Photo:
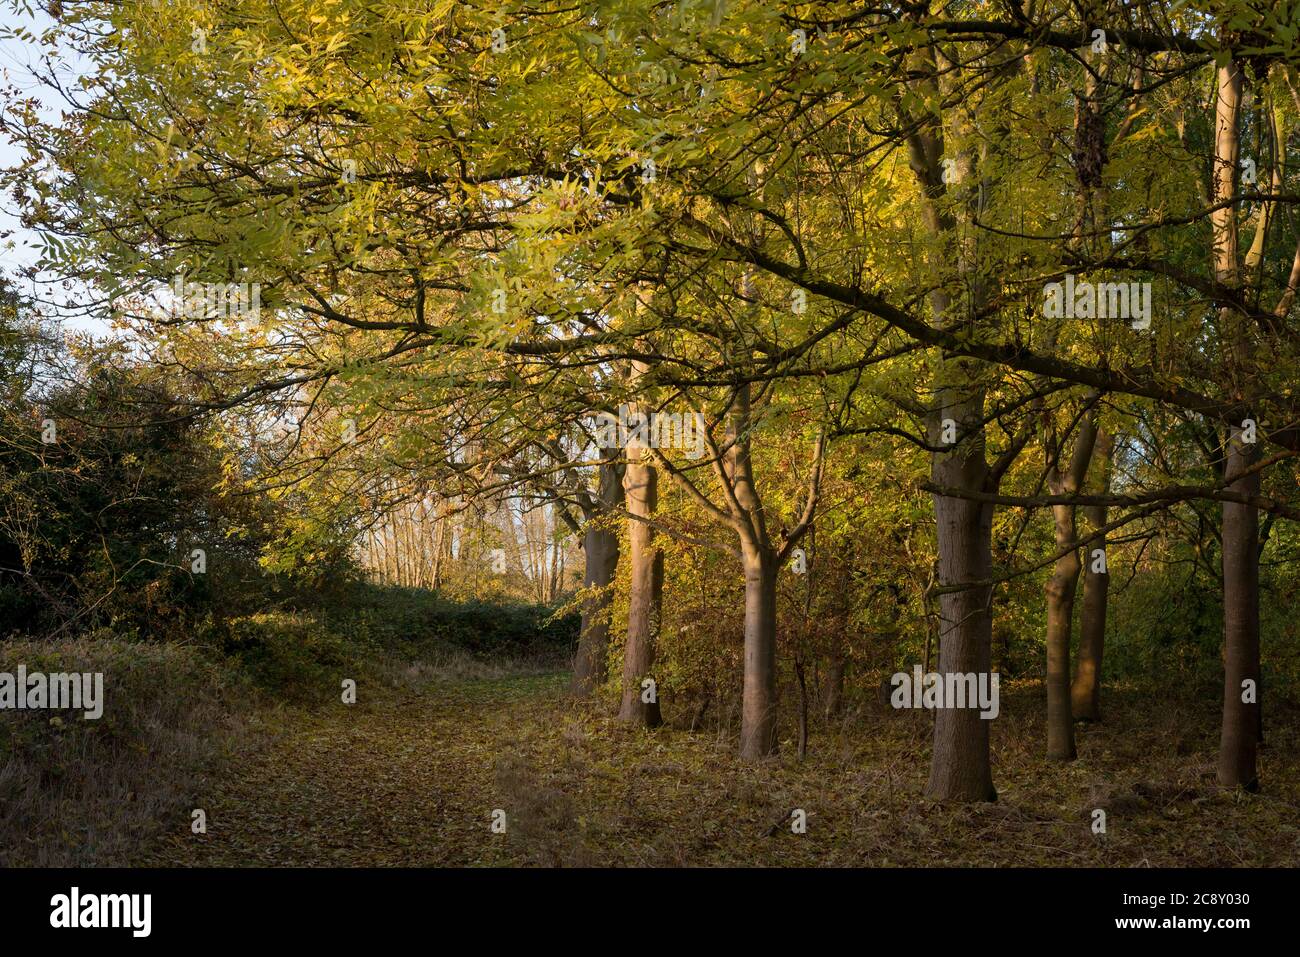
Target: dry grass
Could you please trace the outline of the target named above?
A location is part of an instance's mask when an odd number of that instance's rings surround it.
[[[543,658],[486,660],[454,646],[429,648],[424,657],[414,661],[389,655],[381,655],[371,665],[374,673],[390,689],[403,692],[418,692],[436,682],[450,683],[499,680],[511,677],[531,675],[555,670],[555,661]]]
[[[200,659],[192,649],[175,645],[135,643],[100,637],[54,643],[9,641],[0,645],[0,671],[13,673],[20,663],[35,672],[104,672],[104,714],[99,720],[84,720],[79,712],[0,710],[0,866],[76,866],[121,864],[192,800],[212,787],[209,775],[218,768],[223,748],[233,747],[242,707],[226,676]]]
[[[1043,761],[1042,692],[1035,684],[1004,689],[1003,714],[993,729],[998,803],[963,807],[940,806],[921,800],[930,746],[926,713],[893,713],[872,704],[830,728],[817,728],[808,760],[798,763],[787,740],[782,757],[755,767],[737,762],[729,735],[664,729],[649,734],[621,727],[599,706],[568,701],[563,694],[567,675],[518,675],[493,681],[417,677],[397,691],[362,687],[358,705],[282,714],[271,735],[202,799],[209,813],[209,834],[190,835],[187,817],[171,820],[168,837],[142,854],[141,862],[192,865],[793,865],[1295,866],[1300,860],[1300,771],[1297,767],[1297,708],[1277,706],[1268,714],[1270,746],[1260,755],[1264,794],[1221,793],[1212,779],[1217,730],[1215,708],[1110,692],[1106,724],[1079,729],[1080,760],[1066,766]],[[807,834],[793,834],[786,822],[795,807],[808,812]],[[1090,827],[1093,808],[1107,810],[1107,834],[1095,836]],[[493,809],[507,812],[506,834],[490,832]]]

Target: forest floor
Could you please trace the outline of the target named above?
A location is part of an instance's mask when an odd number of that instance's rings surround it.
[[[1268,716],[1270,744],[1261,754],[1262,794],[1222,793],[1213,782],[1217,716],[1211,707],[1192,712],[1133,693],[1110,692],[1105,723],[1078,727],[1079,761],[1060,765],[1044,761],[1041,686],[1003,689],[1003,713],[992,732],[997,803],[946,807],[922,800],[931,734],[929,714],[868,708],[831,727],[815,727],[807,759],[799,762],[788,740],[778,758],[754,767],[736,761],[732,735],[664,729],[648,733],[621,727],[600,707],[567,699],[565,674],[520,674],[488,680],[434,680],[404,691],[387,690],[355,704],[311,711],[286,709],[266,714],[202,800],[208,832],[192,835],[188,812],[136,864],[215,866],[767,865],[772,866],[1275,866],[1300,864],[1300,710],[1291,705]],[[793,833],[790,813],[806,811],[806,833]],[[1106,811],[1106,834],[1093,834],[1094,809]],[[492,833],[496,809],[505,811],[505,833]]]

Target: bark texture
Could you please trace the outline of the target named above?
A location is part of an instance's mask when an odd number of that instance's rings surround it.
[[[1047,757],[1052,760],[1072,761],[1077,755],[1071,707],[1070,669],[1070,650],[1074,618],[1073,611],[1081,565],[1079,554],[1075,505],[1058,504],[1052,507],[1056,545],[1060,553],[1046,587],[1047,606],[1046,665],[1047,720]],[[1053,461],[1048,469],[1048,483],[1054,495],[1077,494],[1084,481],[1095,443],[1096,419],[1090,418],[1081,423],[1069,462],[1060,462],[1060,449],[1054,449]]]
[[[1257,750],[1260,730],[1259,703],[1260,685],[1258,515],[1252,506],[1224,502],[1222,519],[1224,624],[1225,629],[1224,694],[1217,779],[1222,786],[1254,790],[1258,787]],[[1242,474],[1253,462],[1252,447],[1241,442],[1240,429],[1234,429],[1227,462],[1227,477],[1239,476],[1227,486],[1230,490],[1256,496],[1260,489],[1259,473]]]
[[[744,676],[740,754],[743,759],[756,760],[774,753],[777,749],[776,615],[776,558],[770,549],[745,547],[743,559],[745,586],[744,652]]]
[[[1109,584],[1109,572],[1095,570],[1092,555],[1098,549],[1105,551],[1107,538],[1103,535],[1090,541],[1085,550],[1084,587],[1083,602],[1080,619],[1080,640],[1074,679],[1071,689],[1071,710],[1075,720],[1099,721],[1101,717],[1100,696]],[[1113,438],[1105,432],[1099,432],[1094,454],[1099,477],[1098,490],[1102,495],[1109,492],[1111,463],[1113,452]],[[1107,523],[1107,508],[1103,506],[1084,506],[1083,513],[1088,530],[1097,531]]]
[[[1224,639],[1224,692],[1217,778],[1221,785],[1255,790],[1258,785],[1256,762],[1259,731],[1259,585],[1258,512],[1253,506],[1225,502],[1222,508]],[[1213,257],[1216,280],[1230,288],[1239,283],[1238,252],[1239,240],[1236,207],[1226,202],[1235,194],[1240,147],[1240,119],[1245,79],[1240,61],[1230,59],[1218,67],[1215,118],[1215,163],[1213,171],[1213,198],[1223,206],[1212,211]],[[1250,378],[1253,337],[1244,318],[1225,306],[1219,314],[1221,340],[1234,397],[1248,406],[1254,394]],[[1245,440],[1245,428],[1233,425],[1227,443],[1223,474],[1230,490],[1257,495],[1261,476],[1252,470],[1256,445]]]
[[[992,624],[990,611],[991,587],[974,583],[988,581],[992,571],[991,549],[992,505],[962,498],[934,495],[939,551],[939,583],[944,589],[939,598],[939,673],[981,674],[990,672]],[[942,801],[972,802],[997,800],[989,760],[989,722],[981,718],[977,708],[939,708],[935,713],[932,762],[925,794],[929,798]],[[931,474],[936,484],[955,489],[983,491],[988,474],[981,431],[978,443],[972,442],[954,452],[934,455]],[[982,410],[982,394],[951,411],[965,422]]]
[[[630,446],[624,476],[624,488],[627,512],[632,516],[628,530],[630,584],[627,637],[624,656],[623,693],[619,716],[621,720],[647,727],[656,727],[662,723],[657,684],[654,690],[654,701],[647,701],[643,683],[647,678],[654,680],[652,672],[661,619],[663,583],[663,553],[656,543],[654,529],[643,520],[653,518],[657,505],[657,472],[643,449]]]
[[[617,533],[599,522],[623,502],[620,470],[616,463],[607,460],[601,464],[599,471],[599,486],[592,509],[585,515],[586,525],[583,537],[584,563],[584,587],[589,592],[582,604],[579,644],[575,660],[571,691],[578,696],[588,696],[606,679],[612,596],[611,584],[614,579],[619,558],[619,543]]]

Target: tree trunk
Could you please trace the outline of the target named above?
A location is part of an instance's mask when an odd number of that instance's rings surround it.
[[[613,596],[610,586],[615,576],[619,555],[618,536],[614,531],[603,526],[600,520],[608,515],[608,510],[620,505],[623,497],[618,467],[614,462],[604,462],[600,467],[596,507],[588,517],[583,542],[585,567],[583,587],[590,591],[582,604],[580,634],[571,689],[578,696],[589,696],[606,678],[611,605]]]
[[[802,762],[806,757],[809,738],[808,703],[808,694],[804,667],[801,659],[796,658],[794,665],[799,691],[799,718],[797,751],[798,757]]]
[[[776,580],[777,570],[775,556],[768,550],[746,546],[743,558],[745,582],[744,673],[740,754],[743,760],[757,760],[774,753],[777,748],[776,731],[777,707],[776,666]]]
[[[619,556],[618,536],[607,529],[589,528],[584,537],[584,550],[585,564],[584,587],[592,591],[583,601],[579,643],[575,660],[572,690],[575,695],[589,696],[606,678],[612,595],[609,587],[614,578]]]
[[[1053,573],[1047,584],[1046,688],[1047,696],[1047,756],[1049,760],[1073,760],[1077,755],[1074,737],[1071,707],[1070,650],[1073,627],[1073,612],[1080,569],[1075,505],[1059,504],[1052,507],[1056,545],[1061,554],[1055,563]],[[1097,431],[1095,416],[1089,415],[1079,426],[1068,463],[1062,462],[1059,444],[1053,441],[1054,454],[1048,470],[1048,482],[1053,495],[1077,494],[1085,482],[1089,465],[1093,455]]]
[[[828,665],[822,705],[824,716],[828,719],[838,716],[842,708],[846,666],[846,660],[842,649],[837,647],[832,653]]]
[[[1085,550],[1084,588],[1080,627],[1080,641],[1075,675],[1071,690],[1071,706],[1074,720],[1097,721],[1101,718],[1100,703],[1101,677],[1107,612],[1109,571],[1094,571],[1092,555],[1098,549],[1105,551],[1107,539],[1103,536],[1091,541]],[[1113,438],[1105,433],[1098,435],[1097,457],[1100,463],[1099,493],[1106,494],[1110,491],[1110,465],[1113,452]],[[1084,506],[1083,513],[1087,526],[1094,531],[1103,527],[1107,521],[1107,508],[1103,506]]]
[[[1073,761],[1077,755],[1073,731],[1069,661],[1073,619],[1073,609],[1080,568],[1077,547],[1058,558],[1047,584],[1046,688],[1047,696],[1047,756],[1049,760]],[[1058,548],[1065,548],[1077,540],[1074,507],[1069,505],[1057,505],[1052,508],[1055,522],[1055,537]]]
[[[1107,612],[1109,573],[1094,571],[1090,559],[1084,572],[1084,590],[1081,614],[1080,641],[1076,672],[1071,689],[1071,710],[1074,720],[1093,722],[1100,720],[1100,699],[1101,677]],[[1085,516],[1090,523],[1097,522],[1093,527],[1104,525],[1106,512],[1104,507],[1091,506],[1085,509]],[[1105,537],[1092,541],[1088,551],[1105,548]]]
[[[1224,691],[1218,775],[1220,785],[1255,790],[1258,785],[1256,758],[1259,730],[1259,585],[1258,512],[1251,505],[1224,503],[1222,509],[1223,596],[1224,614]],[[1218,67],[1215,106],[1215,158],[1212,195],[1217,205],[1211,215],[1215,280],[1231,288],[1239,282],[1237,207],[1227,201],[1235,195],[1240,143],[1240,115],[1245,78],[1241,63],[1231,58]],[[1225,306],[1219,313],[1228,376],[1235,398],[1248,406],[1255,390],[1251,381],[1253,353],[1252,331],[1245,318]],[[1243,429],[1234,423],[1227,446],[1224,476],[1230,490],[1257,495],[1261,484],[1258,472],[1248,472],[1254,459],[1254,444],[1243,442]]]
[[[1252,506],[1225,502],[1223,506],[1222,527],[1225,648],[1224,694],[1217,781],[1225,787],[1240,787],[1254,791],[1258,786],[1256,763],[1259,731],[1259,608],[1258,513]],[[1234,428],[1227,461],[1227,477],[1241,474],[1252,463],[1251,446],[1241,443],[1239,430]],[[1260,478],[1256,471],[1230,482],[1228,489],[1251,496],[1259,494]]]
[[[935,715],[933,753],[926,796],[937,801],[996,801],[989,760],[989,725],[976,708],[939,708]],[[988,580],[992,575],[991,532],[993,508],[990,504],[936,494],[933,498],[937,527],[939,585],[947,588]],[[940,594],[939,673],[989,674],[992,628],[990,585],[978,585]],[[935,452],[931,463],[934,482],[942,487],[982,492],[988,472],[981,429],[977,436],[969,436],[951,452]],[[980,419],[982,392],[956,406],[942,404],[930,431],[935,440],[941,434],[943,414],[949,414],[961,426]]]
[[[629,446],[624,478],[627,511],[633,517],[629,522],[629,549],[630,587],[627,638],[624,657],[623,695],[619,719],[647,727],[656,727],[662,723],[657,684],[647,691],[641,684],[651,675],[661,618],[663,579],[663,553],[655,544],[653,528],[638,518],[652,518],[657,506],[657,470],[647,463],[648,455],[638,447]]]
[[[991,535],[993,505],[935,493],[933,497],[938,551],[939,617],[939,671],[989,674],[992,631],[990,586],[972,584],[990,579],[992,566]],[[928,234],[944,243],[945,254],[956,254],[958,271],[964,281],[960,299],[956,303],[948,289],[936,288],[929,293],[933,325],[938,328],[975,327],[985,295],[985,282],[976,269],[974,230],[960,229],[958,219],[977,215],[985,190],[971,187],[975,158],[972,152],[955,149],[945,165],[943,118],[930,113],[908,138],[909,162],[922,192],[921,220]],[[984,393],[977,364],[947,354],[936,371],[935,398],[928,423],[929,443],[939,448],[931,454],[931,476],[936,486],[981,494],[997,480],[987,461],[983,415]],[[997,800],[990,771],[988,722],[979,717],[979,708],[942,708],[936,713],[930,773],[925,793],[930,799],[968,802]],[[943,74],[932,48],[914,53],[908,60],[920,78],[915,85],[925,100],[942,101],[939,78]],[[958,134],[971,130],[958,111],[946,111]],[[955,442],[945,435],[945,419],[950,419],[959,431]],[[960,200],[955,208],[938,202],[948,194]]]

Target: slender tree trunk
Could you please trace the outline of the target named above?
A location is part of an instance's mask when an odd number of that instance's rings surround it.
[[[757,760],[777,752],[776,609],[777,550],[772,544],[754,478],[751,455],[750,386],[742,383],[737,389],[728,418],[727,445],[722,464],[725,480],[730,484],[738,511],[732,511],[740,539],[745,588],[744,663],[740,752],[743,760]]]
[[[579,645],[575,660],[572,693],[581,696],[590,695],[606,678],[612,597],[610,586],[614,578],[619,556],[618,536],[607,529],[588,529],[584,537],[584,550],[585,564],[584,587],[593,591],[582,601]]]
[[[1222,528],[1225,647],[1224,666],[1224,694],[1218,772],[1220,785],[1255,790],[1258,786],[1256,763],[1260,725],[1258,700],[1260,672],[1259,612],[1258,513],[1253,506],[1224,502]],[[1234,429],[1227,462],[1227,477],[1239,476],[1227,486],[1232,491],[1250,495],[1259,494],[1260,478],[1257,472],[1240,475],[1252,464],[1251,447],[1240,442],[1240,429]]]
[[[1089,559],[1084,571],[1084,587],[1080,623],[1080,643],[1076,670],[1071,689],[1071,711],[1075,720],[1094,722],[1101,718],[1100,700],[1101,678],[1107,613],[1109,578],[1108,571],[1093,571],[1093,562]],[[1093,528],[1104,526],[1106,519],[1106,508],[1102,506],[1089,506],[1084,509],[1085,518]],[[1105,549],[1105,536],[1090,543],[1087,554],[1097,549]]]
[[[1259,729],[1259,585],[1258,513],[1253,506],[1234,503],[1223,503],[1221,528],[1223,563],[1224,647],[1224,691],[1218,775],[1220,785],[1255,790],[1258,785],[1256,764]],[[1232,288],[1239,281],[1237,209],[1225,202],[1235,194],[1240,142],[1240,115],[1245,79],[1241,64],[1232,58],[1218,67],[1215,121],[1215,164],[1213,172],[1213,198],[1224,205],[1212,211],[1213,253],[1216,280]],[[1252,332],[1238,313],[1224,307],[1219,315],[1230,380],[1236,398],[1248,404],[1252,396]],[[1261,481],[1258,472],[1248,472],[1254,460],[1254,444],[1243,441],[1243,429],[1234,423],[1227,446],[1224,476],[1230,490],[1257,495]]]
[[[1074,549],[1058,558],[1047,584],[1046,688],[1047,696],[1047,757],[1052,760],[1073,760],[1077,755],[1073,731],[1070,695],[1070,668],[1069,658],[1073,619],[1073,609],[1080,570],[1078,551]],[[1074,506],[1057,505],[1052,508],[1055,521],[1055,535],[1058,548],[1065,548],[1077,539]]]
[[[845,681],[846,661],[842,648],[836,647],[831,654],[828,665],[822,704],[824,716],[829,719],[839,715],[842,708]]]
[[[1080,629],[1080,639],[1076,670],[1071,690],[1071,708],[1075,720],[1097,721],[1101,718],[1100,699],[1102,666],[1107,613],[1109,578],[1108,570],[1094,571],[1093,554],[1099,549],[1105,554],[1106,537],[1092,540],[1085,550],[1084,587]],[[1097,449],[1101,477],[1099,487],[1101,495],[1110,491],[1110,465],[1113,452],[1113,438],[1105,433],[1098,433]],[[1089,530],[1104,528],[1107,521],[1107,508],[1103,506],[1085,506],[1083,512]]]
[[[799,715],[797,753],[801,761],[806,758],[809,738],[808,703],[808,695],[805,672],[802,660],[796,657],[794,665],[799,691]]]
[[[1081,567],[1078,553],[1076,511],[1074,504],[1053,505],[1055,539],[1058,550],[1064,552],[1055,562],[1053,573],[1047,584],[1046,688],[1047,696],[1047,757],[1052,760],[1072,760],[1077,756],[1071,711],[1070,650],[1074,616],[1073,611]],[[1084,483],[1094,449],[1097,429],[1095,417],[1089,416],[1080,424],[1068,464],[1060,461],[1060,449],[1054,441],[1055,455],[1048,471],[1049,486],[1053,494],[1077,494]]]
[[[743,558],[745,582],[744,665],[741,739],[741,758],[747,760],[757,760],[774,753],[777,748],[776,732],[777,720],[776,651],[776,556],[768,549],[745,546]]]
[[[657,470],[648,463],[648,454],[638,447],[629,447],[624,482],[628,513],[633,517],[629,522],[629,551],[630,587],[627,638],[624,657],[623,695],[619,719],[648,727],[656,727],[662,723],[657,684],[651,689],[642,688],[643,683],[651,674],[660,625],[663,582],[663,554],[656,544],[653,528],[637,518],[652,518],[657,506]]]
[[[596,508],[588,518],[583,544],[585,566],[584,587],[591,592],[583,602],[579,645],[574,667],[572,690],[578,696],[590,695],[606,678],[612,595],[610,585],[614,578],[619,557],[618,535],[611,529],[604,527],[600,520],[613,508],[621,504],[623,497],[618,466],[613,462],[605,462],[600,466]]]
[[[839,715],[843,707],[845,685],[848,663],[846,651],[846,636],[853,610],[852,575],[846,564],[852,561],[850,554],[841,553],[840,558],[845,564],[843,573],[837,577],[832,585],[834,614],[830,639],[830,651],[821,705],[824,717],[828,719]],[[895,589],[896,607],[898,591]]]

